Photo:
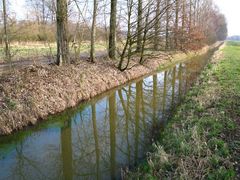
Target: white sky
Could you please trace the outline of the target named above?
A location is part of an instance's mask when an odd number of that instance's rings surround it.
[[[227,19],[228,25],[229,36],[234,35],[240,35],[240,0],[214,0],[214,1],[218,6],[219,7],[221,12],[225,15]],[[14,12],[16,12],[17,16],[17,18],[22,19],[23,19],[26,14],[26,8],[24,5],[25,0],[10,0]]]
[[[228,24],[228,31],[229,36],[236,35],[240,35],[240,0],[214,0],[214,1],[218,6],[219,7],[221,12],[226,16]]]
[[[19,19],[23,19],[26,14],[25,0],[9,0],[11,7],[14,13],[16,13],[16,17]]]

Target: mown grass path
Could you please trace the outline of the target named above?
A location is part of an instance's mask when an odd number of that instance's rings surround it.
[[[195,86],[191,89],[183,103],[177,110],[176,114],[171,120],[162,134],[158,143],[154,145],[154,151],[148,155],[148,159],[145,164],[140,165],[138,169],[134,172],[127,173],[127,178],[154,179],[239,179],[240,169],[240,43],[232,42],[227,42],[224,48],[217,52],[210,63],[203,72]]]

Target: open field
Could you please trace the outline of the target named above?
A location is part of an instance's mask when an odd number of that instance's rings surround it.
[[[12,61],[32,60],[34,60],[34,58],[45,57],[51,57],[56,55],[57,51],[56,43],[52,43],[34,42],[24,42],[18,43],[16,42],[11,44]],[[77,51],[81,53],[88,53],[90,50],[90,42],[82,42],[80,46],[80,49],[78,48],[79,46],[75,46]],[[98,42],[96,45],[96,51],[102,51],[106,50],[106,43],[102,42]],[[0,63],[4,63],[4,49],[3,45],[0,45]],[[73,44],[70,44],[70,51],[71,53],[75,53],[75,48],[74,50]]]
[[[225,47],[214,56],[211,63],[207,67],[200,77],[196,85],[191,90],[182,104],[176,111],[176,113],[162,134],[158,142],[153,147],[152,153],[149,153],[148,160],[140,165],[134,172],[127,172],[127,178],[154,179],[239,179],[240,171],[240,80],[240,43],[234,42],[227,42]]]

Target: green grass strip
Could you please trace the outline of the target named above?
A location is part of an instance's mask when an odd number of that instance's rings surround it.
[[[149,154],[146,162],[142,164],[134,171],[125,173],[128,179],[235,179],[239,178],[240,150],[240,43],[232,42],[227,42],[225,47],[219,53],[224,54],[220,58],[215,57],[211,63],[204,70],[195,86],[190,90],[181,106],[178,109],[176,113],[167,126],[156,144],[153,145],[153,152]]]

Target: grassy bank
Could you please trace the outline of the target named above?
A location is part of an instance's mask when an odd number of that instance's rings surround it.
[[[239,179],[240,151],[240,43],[227,42],[225,47],[216,53],[211,62],[205,69],[196,85],[191,89],[183,103],[178,109],[176,113],[162,134],[158,143],[155,143],[153,152],[149,154],[147,161],[139,166],[137,170],[126,174],[127,178],[152,179]]]

